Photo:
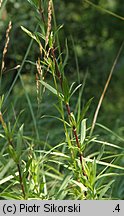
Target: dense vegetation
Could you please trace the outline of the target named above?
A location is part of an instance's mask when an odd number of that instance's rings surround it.
[[[124,199],[124,124],[124,114],[123,109],[124,99],[123,88],[124,84],[123,73],[124,64],[123,57],[123,38],[124,32],[123,28],[124,20],[123,13],[124,3],[119,1],[113,0],[109,1],[105,0],[96,1],[80,0],[76,1],[72,0],[65,1],[49,0],[45,1],[41,0],[30,0],[24,1],[16,0],[2,0],[0,4],[0,61],[1,65],[0,88],[0,199],[115,199]]]

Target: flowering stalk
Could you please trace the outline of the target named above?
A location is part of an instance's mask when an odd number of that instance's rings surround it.
[[[11,30],[12,26],[12,22],[10,20],[8,27],[6,31],[6,41],[5,46],[3,52],[2,60],[1,73],[1,77],[2,75],[3,70],[4,72],[5,66],[5,58],[8,48],[10,38],[9,40],[9,34]]]

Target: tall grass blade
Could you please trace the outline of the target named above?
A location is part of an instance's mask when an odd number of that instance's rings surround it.
[[[120,47],[116,57],[114,61],[111,69],[107,80],[105,84],[104,88],[99,101],[98,104],[98,105],[95,112],[91,128],[90,135],[91,137],[95,126],[99,111],[102,104],[102,102],[104,98],[105,94],[107,90],[112,77],[113,73],[118,61],[124,45],[124,40]]]
[[[98,10],[100,10],[104,12],[104,13],[108,13],[108,14],[113,16],[114,17],[115,17],[124,21],[124,17],[121,16],[113,12],[111,12],[111,11],[104,8],[100,6],[95,4],[92,2],[88,0],[83,0],[90,5],[92,5],[94,7]]]

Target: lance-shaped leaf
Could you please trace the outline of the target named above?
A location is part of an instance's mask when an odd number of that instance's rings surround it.
[[[86,114],[86,113],[88,110],[90,106],[93,99],[92,97],[86,104],[84,107],[80,116],[80,118],[78,122],[79,125],[80,123],[84,118],[84,117]]]
[[[64,61],[62,65],[61,71],[63,72],[66,65],[69,57],[69,54],[67,41],[66,39],[66,53]]]
[[[62,100],[63,97],[64,96],[57,91],[57,90],[47,83],[42,80],[38,81],[46,88],[53,93],[53,94],[59,96]]]
[[[17,146],[16,150],[18,157],[20,157],[23,143],[23,130],[24,124],[22,124],[22,125],[19,129],[17,136]]]
[[[81,123],[81,138],[80,142],[81,140],[81,144],[82,146],[86,137],[86,119],[83,119]]]
[[[37,8],[39,4],[39,0],[28,0],[29,3],[36,8]]]
[[[8,146],[8,150],[9,154],[11,157],[15,162],[16,163],[18,163],[19,159],[16,152],[13,147],[13,146],[9,144]]]
[[[0,98],[0,110],[1,110],[4,99],[4,95],[3,94]]]
[[[69,100],[73,95],[82,85],[83,84],[80,84],[77,86],[76,87],[72,92],[70,95]]]
[[[36,41],[39,45],[41,50],[43,49],[42,45],[39,39],[37,32],[35,33],[33,33],[27,29],[25,27],[21,26],[21,29],[30,37]]]
[[[69,101],[69,95],[70,97],[69,90],[69,85],[67,80],[65,76],[63,76],[62,89],[63,89],[64,99],[65,103],[68,103]]]

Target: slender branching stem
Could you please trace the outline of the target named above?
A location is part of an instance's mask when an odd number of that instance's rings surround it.
[[[22,178],[21,169],[20,165],[21,164],[17,163],[17,167],[19,174],[19,179],[22,192],[24,199],[26,198],[25,190]]]
[[[72,126],[73,133],[75,137],[77,146],[79,151],[80,164],[81,164],[83,175],[87,176],[86,175],[83,164],[83,155],[81,151],[81,148],[79,140],[77,133],[76,128],[75,126]],[[52,54],[55,66],[57,76],[60,82],[61,88],[63,92],[63,86],[62,88],[63,84],[63,80],[60,72],[59,69],[56,58],[55,54],[55,50],[56,49],[52,48]],[[69,103],[65,103],[66,108],[69,120],[72,118],[70,118],[71,114],[71,109],[69,105]]]
[[[76,127],[74,126],[72,126],[73,133],[75,137],[77,146],[79,150],[79,154],[80,162],[82,169],[83,174],[86,176],[86,175],[83,164],[83,155],[81,151],[81,148],[79,140],[77,133]],[[66,107],[69,119],[70,119],[71,111],[70,107],[68,103],[66,103]]]
[[[7,126],[3,118],[3,116],[0,110],[0,121],[5,132],[8,143],[10,146],[14,147],[12,138],[9,137],[7,133]],[[26,196],[25,191],[25,190],[22,178],[21,169],[19,162],[16,162],[17,167],[19,174],[19,179],[22,192],[24,198],[24,200]]]

